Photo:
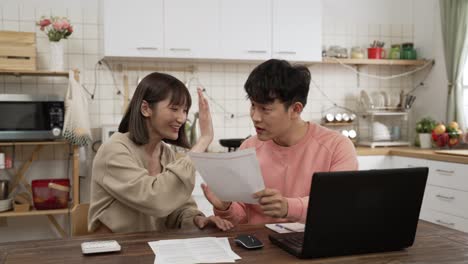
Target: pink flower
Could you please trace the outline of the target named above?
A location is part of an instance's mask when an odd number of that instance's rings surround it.
[[[41,27],[41,30],[43,30],[43,28],[51,24],[51,23],[50,19],[44,19],[39,22],[39,26]]]
[[[73,33],[73,27],[70,25],[67,30],[68,30],[68,31],[70,34]]]
[[[60,29],[68,29],[70,27],[70,23],[65,19],[63,19],[62,22],[62,28]]]
[[[54,29],[59,31],[60,30],[63,28],[62,23],[63,25],[62,21],[58,20],[53,23],[53,27]]]

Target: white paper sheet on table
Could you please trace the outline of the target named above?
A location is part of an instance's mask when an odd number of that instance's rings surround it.
[[[251,195],[265,188],[263,179],[254,149],[247,149],[239,151],[226,153],[195,153],[189,152],[188,154],[195,164],[197,170],[210,188],[221,200],[228,201],[238,201],[246,203],[256,204],[259,202]]]
[[[265,224],[266,227],[278,233],[285,233],[300,232],[304,232],[305,228],[305,224],[296,222],[292,222],[294,223],[281,223]]]
[[[235,260],[241,259],[237,254],[233,252],[227,238],[205,237],[201,238],[168,240],[153,241],[148,243],[155,254],[156,255],[154,263],[161,264],[169,264],[167,263],[176,264],[181,263],[185,264],[190,263],[210,263],[231,262],[235,262]]]

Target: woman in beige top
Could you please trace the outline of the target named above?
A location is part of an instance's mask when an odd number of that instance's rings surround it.
[[[93,232],[120,232],[157,231],[168,229],[194,227],[202,228],[211,222],[224,231],[233,227],[232,223],[215,216],[206,217],[200,212],[191,196],[195,182],[195,171],[193,163],[187,156],[176,160],[174,152],[167,144],[190,148],[184,128],[191,102],[189,91],[181,81],[169,75],[155,72],[145,77],[137,87],[129,106],[119,126],[119,132],[112,135],[111,139],[99,148],[93,163],[88,229]],[[189,151],[196,152],[204,152],[213,139],[213,128],[208,104],[200,89],[198,89],[200,139]]]

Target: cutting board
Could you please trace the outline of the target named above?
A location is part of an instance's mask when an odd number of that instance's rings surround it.
[[[442,154],[453,155],[460,156],[464,156],[468,157],[468,150],[466,149],[462,149],[464,150],[438,150],[434,151],[435,153]]]

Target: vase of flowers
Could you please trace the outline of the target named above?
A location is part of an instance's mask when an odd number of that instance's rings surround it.
[[[62,39],[67,39],[73,32],[73,28],[68,19],[64,17],[51,16],[50,18],[42,17],[40,21],[36,23],[40,28],[40,30],[45,32],[48,37],[50,46],[50,54],[49,69],[56,71],[64,71],[64,51]]]

